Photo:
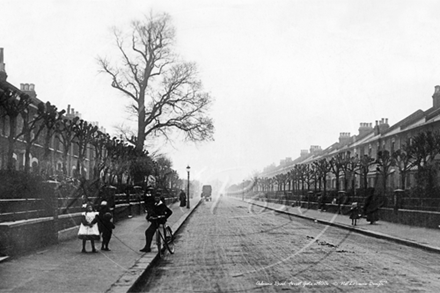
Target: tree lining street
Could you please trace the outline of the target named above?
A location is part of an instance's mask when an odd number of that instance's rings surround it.
[[[439,268],[436,254],[335,228],[267,210],[263,211],[260,207],[250,208],[249,204],[223,197],[218,201],[202,203],[183,227],[176,240],[176,253],[165,257],[149,274],[141,291],[160,292],[277,292],[285,290],[319,292],[340,292],[351,291],[374,292],[434,292],[440,290],[440,280],[437,273]]]

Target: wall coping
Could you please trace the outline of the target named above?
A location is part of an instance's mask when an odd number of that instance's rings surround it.
[[[26,220],[10,221],[6,222],[2,222],[0,223],[0,227],[2,226],[13,227],[17,227],[26,225],[33,224],[50,221],[53,220],[53,217],[43,217],[39,218],[34,218]]]

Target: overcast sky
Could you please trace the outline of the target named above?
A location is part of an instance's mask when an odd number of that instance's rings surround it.
[[[204,182],[216,178],[240,182],[273,163],[277,164],[286,157],[297,158],[301,150],[317,144],[324,149],[338,140],[341,131],[357,135],[360,122],[372,123],[387,117],[391,126],[418,109],[426,110],[431,107],[434,86],[440,83],[440,1],[400,1],[304,0],[219,1],[113,0],[87,1],[1,0],[0,47],[3,47],[8,81],[18,86],[22,83],[34,83],[39,100],[49,101],[60,109],[66,109],[69,103],[87,121],[97,121],[111,134],[115,133],[114,127],[128,119],[125,109],[128,100],[111,87],[108,76],[98,73],[97,56],[107,56],[115,45],[110,30],[111,26],[126,27],[133,19],[140,19],[149,12],[170,14],[176,31],[176,50],[184,60],[197,63],[204,89],[216,99],[211,111],[215,126],[215,141],[198,145],[176,142],[174,147],[164,146],[160,149],[169,155],[176,170],[185,178],[187,165],[191,165],[191,176]]]

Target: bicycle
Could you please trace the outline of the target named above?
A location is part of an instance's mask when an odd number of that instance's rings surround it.
[[[158,223],[158,226],[156,230],[156,243],[158,250],[160,256],[164,254],[167,249],[170,253],[170,254],[174,254],[175,250],[174,245],[174,236],[170,227],[165,222],[163,223]],[[159,216],[157,217],[152,217],[151,220],[158,220],[162,218],[164,218],[164,216]],[[163,244],[164,247],[162,247],[162,242]]]

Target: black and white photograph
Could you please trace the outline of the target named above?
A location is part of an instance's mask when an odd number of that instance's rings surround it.
[[[324,292],[440,292],[440,17],[440,0],[57,0],[0,0],[0,293],[25,293]]]

